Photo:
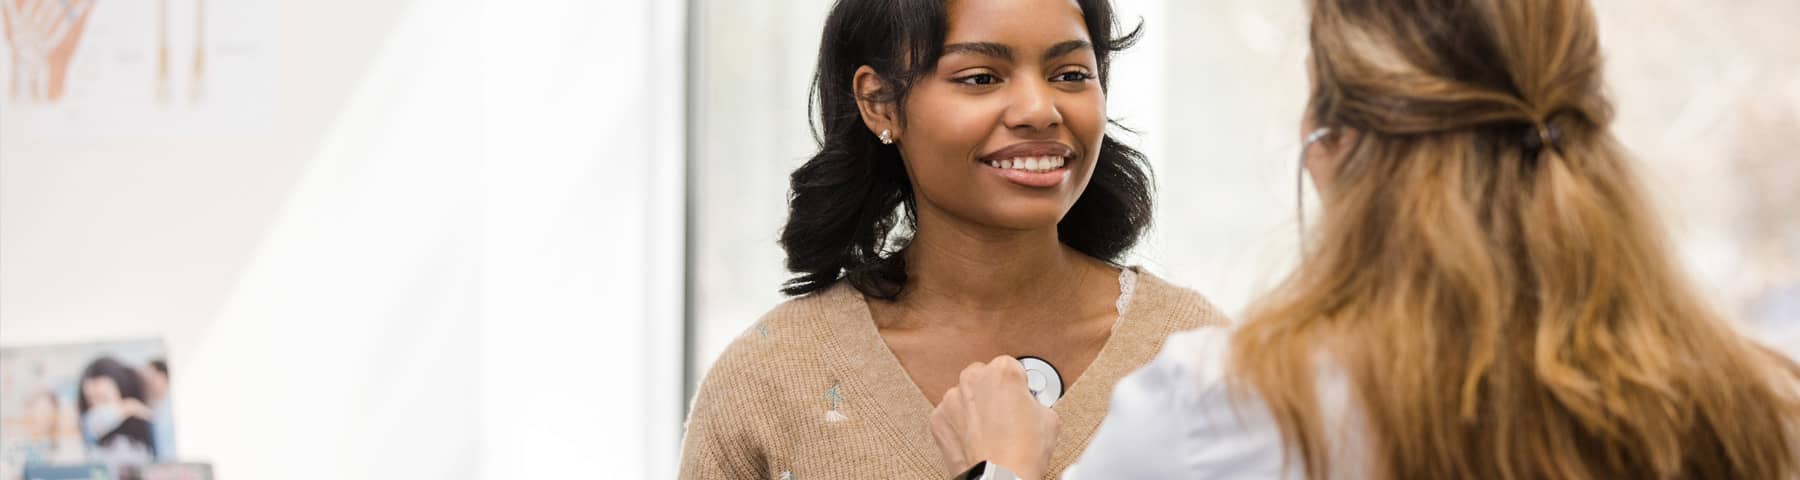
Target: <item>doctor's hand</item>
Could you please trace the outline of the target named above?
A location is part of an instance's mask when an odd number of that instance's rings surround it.
[[[987,363],[973,363],[962,371],[958,386],[949,389],[930,417],[931,429],[945,460],[947,474],[954,475],[962,473],[978,462],[984,461],[1006,468],[1022,478],[1033,479],[1043,478],[1047,471],[1060,423],[1058,415],[1032,397],[1027,388],[1026,372],[1018,360],[1002,355]]]

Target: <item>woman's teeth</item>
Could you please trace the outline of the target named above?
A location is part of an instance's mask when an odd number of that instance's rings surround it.
[[[1066,159],[1058,156],[1047,156],[1045,157],[1026,157],[1004,160],[998,160],[986,162],[988,166],[1001,169],[1021,170],[1031,172],[1045,172],[1063,168]]]

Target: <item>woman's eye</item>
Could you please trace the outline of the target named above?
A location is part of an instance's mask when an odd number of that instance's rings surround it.
[[[1056,75],[1052,81],[1077,82],[1082,82],[1092,79],[1092,76],[1083,71],[1070,71]]]
[[[969,85],[991,85],[999,83],[1000,79],[996,76],[991,74],[976,74],[955,79],[957,82]]]

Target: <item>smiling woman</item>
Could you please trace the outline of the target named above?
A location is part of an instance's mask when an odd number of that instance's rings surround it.
[[[1114,39],[1112,10],[1108,2],[1010,1],[946,5],[940,1],[864,7],[848,1],[837,4],[822,40],[815,91],[822,150],[793,175],[793,197],[782,243],[788,253],[788,268],[799,275],[788,284],[787,294],[801,294],[821,290],[843,278],[867,295],[893,300],[906,285],[906,257],[883,249],[896,223],[917,231],[919,218],[953,210],[980,222],[1020,229],[1056,225],[1061,242],[1089,256],[1112,261],[1135,243],[1151,219],[1150,173],[1141,154],[1105,135],[1105,87],[1111,55],[1135,43],[1136,32]],[[1066,175],[1025,175],[1030,160],[1062,157]],[[1026,190],[1010,188],[979,167],[1002,162],[998,177],[1021,179]],[[880,18],[844,14],[865,11]]]
[[[791,176],[789,215],[781,240],[793,276],[783,291],[798,297],[773,310],[727,348],[703,380],[689,421],[682,462],[682,478],[929,478],[966,465],[945,465],[929,435],[928,416],[966,365],[1003,355],[1039,357],[1061,372],[1066,393],[1054,407],[1064,428],[1044,473],[1058,473],[1084,449],[1119,378],[1148,361],[1169,333],[1224,321],[1203,296],[1118,263],[1150,224],[1150,173],[1142,155],[1107,136],[1106,89],[1110,57],[1133,43],[1135,32],[1117,38],[1111,5],[1105,0],[997,0],[977,2],[839,0],[826,21],[813,88],[820,150]]]

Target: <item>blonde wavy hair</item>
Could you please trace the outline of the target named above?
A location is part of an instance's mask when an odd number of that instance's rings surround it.
[[[1703,478],[1774,479],[1800,476],[1800,367],[1743,335],[1705,304],[1678,269],[1625,151],[1607,130],[1614,116],[1602,89],[1602,59],[1593,12],[1586,0],[1310,0],[1313,89],[1310,113],[1319,124],[1359,132],[1331,173],[1324,216],[1299,269],[1273,294],[1257,303],[1233,338],[1232,378],[1262,398],[1310,478],[1328,478],[1333,470],[1313,376],[1321,364],[1342,371],[1366,436],[1361,445],[1374,478]]]

